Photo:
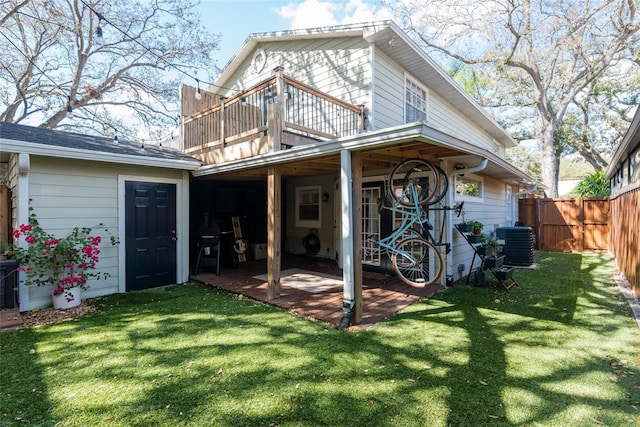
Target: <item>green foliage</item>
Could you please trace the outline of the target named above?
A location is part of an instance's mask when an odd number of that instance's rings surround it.
[[[75,227],[70,234],[63,238],[59,238],[45,231],[40,225],[37,217],[31,205],[28,224],[21,224],[12,234],[17,243],[9,246],[8,251],[14,255],[19,266],[17,270],[25,272],[25,285],[35,285],[39,286],[54,285],[54,294],[58,295],[73,287],[87,288],[89,279],[105,279],[109,277],[108,273],[95,271],[98,263],[101,250],[98,248],[102,240],[100,235],[91,236],[92,229],[88,227]],[[118,245],[118,239],[105,228],[104,230],[108,235],[113,246]]]
[[[596,171],[588,175],[570,192],[570,196],[575,197],[598,197],[610,195],[610,183],[605,177],[604,171],[600,170],[601,171]]]

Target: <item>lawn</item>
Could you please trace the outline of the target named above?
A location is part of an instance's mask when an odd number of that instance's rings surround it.
[[[200,286],[186,285],[104,297],[93,301],[99,310],[73,321],[0,334],[0,425],[81,426],[402,426],[518,425],[539,426],[640,425],[640,332],[629,307],[611,280],[614,270],[606,255],[540,253],[536,254],[537,270],[519,270],[514,277],[521,283],[510,294],[490,281],[485,288],[468,287],[460,283],[366,330],[341,331],[244,298]]]

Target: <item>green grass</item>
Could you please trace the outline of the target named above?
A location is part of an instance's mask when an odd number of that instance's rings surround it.
[[[0,334],[0,425],[81,426],[397,426],[524,425],[529,426],[640,425],[640,333],[629,308],[611,281],[613,266],[604,255],[538,253],[538,270],[518,270],[514,276],[521,284],[509,294],[492,282],[485,288],[466,287],[461,283],[366,330],[343,331],[315,323],[290,313],[204,287],[182,286],[105,297],[95,301],[99,311],[70,322]]]

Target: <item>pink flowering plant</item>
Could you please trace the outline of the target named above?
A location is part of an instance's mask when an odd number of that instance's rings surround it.
[[[12,234],[16,244],[9,248],[14,253],[18,266],[18,270],[25,272],[25,285],[54,285],[53,294],[58,295],[64,293],[67,299],[73,299],[72,294],[66,291],[77,286],[84,290],[88,288],[87,282],[90,278],[103,279],[110,277],[108,273],[94,271],[99,260],[100,251],[99,246],[103,239],[99,235],[91,236],[92,229],[86,227],[80,228],[76,226],[66,238],[58,238],[42,229],[32,207],[30,207],[29,223],[20,225]],[[119,243],[116,237],[111,234],[104,228],[114,246]],[[24,239],[26,245],[19,245],[19,239]]]

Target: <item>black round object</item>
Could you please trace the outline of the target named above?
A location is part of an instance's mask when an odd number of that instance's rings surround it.
[[[307,255],[315,255],[319,252],[320,248],[320,241],[318,235],[318,231],[315,229],[311,229],[309,234],[303,239],[303,246],[305,247]]]

